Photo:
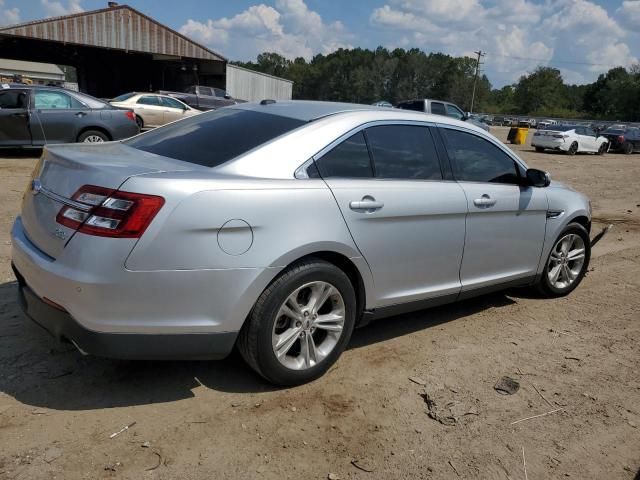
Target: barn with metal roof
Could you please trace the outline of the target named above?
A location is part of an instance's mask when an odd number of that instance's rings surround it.
[[[226,58],[147,16],[130,6],[109,2],[108,8],[41,20],[0,28],[0,56],[5,58],[72,66],[77,69],[79,89],[96,96],[110,98],[127,91],[181,90],[190,85],[197,84],[225,88]]]

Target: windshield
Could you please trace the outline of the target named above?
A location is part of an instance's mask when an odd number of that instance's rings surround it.
[[[191,117],[132,138],[124,143],[132,147],[152,153],[207,167],[216,167],[265,143],[299,127],[306,122],[297,119],[247,110],[225,108]]]
[[[112,99],[111,101],[116,102],[122,102],[127,100],[132,97],[136,95],[135,91],[130,93],[126,93],[118,96]]]

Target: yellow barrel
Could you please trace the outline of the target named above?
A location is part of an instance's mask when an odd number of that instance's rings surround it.
[[[526,143],[527,136],[529,131],[529,128],[523,127],[518,127],[513,142],[515,144],[521,145]]]

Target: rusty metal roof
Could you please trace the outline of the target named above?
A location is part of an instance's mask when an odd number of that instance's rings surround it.
[[[0,34],[61,42],[89,46],[191,58],[208,60],[227,61],[225,57],[195,42],[183,35],[147,16],[127,5],[119,5],[113,7],[46,19],[0,28]]]

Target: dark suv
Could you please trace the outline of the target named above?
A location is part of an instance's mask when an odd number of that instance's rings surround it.
[[[59,143],[90,142],[89,143],[123,139],[140,133],[133,111],[119,109],[88,95],[57,87],[34,86],[21,84],[0,84],[0,147],[40,147],[46,144]]]
[[[628,127],[624,128],[609,128],[603,131],[601,135],[607,138],[610,144],[609,151],[620,151],[626,154],[630,154],[633,152],[640,152],[640,128],[636,127]]]

